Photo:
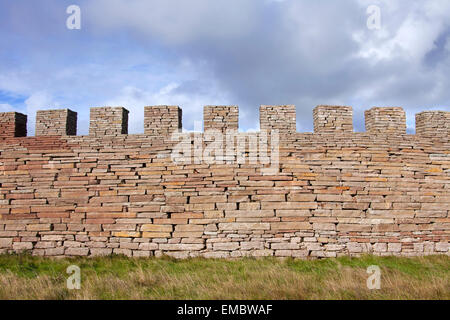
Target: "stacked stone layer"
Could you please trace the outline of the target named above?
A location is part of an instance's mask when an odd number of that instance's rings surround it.
[[[42,110],[37,112],[36,117],[36,136],[51,135],[76,135],[77,129],[77,113],[68,109],[63,109],[59,110]]]
[[[296,132],[296,109],[294,105],[274,106],[268,105],[264,105],[260,107],[260,129],[268,131],[273,130],[278,130],[280,134],[291,134]]]
[[[204,124],[204,130],[217,130],[224,133],[228,130],[238,130],[238,121],[239,115],[237,106],[205,106],[203,114]]]
[[[179,132],[182,127],[182,110],[177,106],[149,106],[144,108],[144,130],[145,134],[152,135],[169,135],[175,132]]]
[[[129,111],[122,107],[99,107],[97,108],[91,108],[90,115],[90,121],[89,134],[95,136],[115,136],[128,133],[128,117]]]
[[[322,105],[317,107],[313,110],[314,132],[319,133],[349,133],[353,132],[353,113],[351,107],[341,106],[326,106]]]
[[[130,256],[170,255],[180,258],[197,256],[222,258],[248,256],[330,257],[368,253],[406,256],[449,253],[450,217],[450,143],[448,131],[440,131],[434,136],[344,132],[324,135],[320,133],[291,133],[280,138],[279,169],[271,174],[263,173],[264,164],[249,161],[246,145],[246,162],[175,164],[170,157],[179,140],[173,142],[169,136],[141,134],[131,135],[113,135],[106,132],[102,135],[47,137],[0,137],[0,253],[28,250],[34,255],[57,256],[124,254]],[[180,133],[184,141],[190,141],[202,134]],[[240,134],[248,139],[258,139],[258,133]],[[329,116],[337,120],[343,117],[334,113]],[[332,120],[341,129],[343,123]]]
[[[379,132],[389,134],[406,134],[406,115],[403,109],[399,107],[388,107],[382,108],[376,107],[369,110],[365,111],[366,131],[371,132]]]
[[[0,120],[0,138],[7,137],[25,137],[27,134],[27,116],[23,114],[16,112],[7,112],[5,113],[1,113]]]
[[[438,111],[427,111],[416,114],[416,134],[421,135],[426,135],[430,136],[437,135],[450,135],[450,112]]]

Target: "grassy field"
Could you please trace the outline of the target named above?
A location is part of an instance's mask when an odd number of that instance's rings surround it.
[[[343,258],[316,260],[303,260],[266,258],[258,259],[221,260],[201,259],[177,260],[166,258],[136,259],[119,256],[96,258],[52,259],[24,255],[0,255],[0,299],[450,299],[450,256],[433,256],[418,258],[407,258],[364,256],[360,258]],[[81,270],[81,290],[68,290],[66,286],[67,273],[66,268],[70,265],[78,265]],[[381,269],[381,290],[369,290],[366,285],[366,281],[369,276],[365,271],[369,265],[378,265]]]

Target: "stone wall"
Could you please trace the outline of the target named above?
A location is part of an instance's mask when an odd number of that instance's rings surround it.
[[[27,134],[27,116],[23,114],[16,112],[8,112],[4,113],[0,113],[0,138],[13,137],[25,137]]]
[[[205,106],[203,114],[204,126],[204,131],[211,130],[218,130],[222,132],[226,132],[228,130],[238,130],[238,106]]]
[[[128,114],[124,108],[94,108],[91,113],[91,130],[88,136],[54,135],[51,122],[46,124],[47,130],[37,137],[22,137],[26,116],[10,113],[0,113],[0,253],[28,250],[34,255],[57,256],[122,254],[133,256],[171,255],[182,258],[193,256],[216,257],[266,256],[323,257],[369,253],[380,255],[404,255],[449,254],[450,206],[450,145],[449,112],[429,111],[417,115],[417,136],[404,133],[404,117],[392,117],[392,111],[401,114],[401,109],[378,109],[367,114],[370,132],[353,133],[350,107],[317,107],[314,112],[315,133],[295,133],[295,107],[277,106],[262,106],[261,111],[261,129],[279,129],[288,128],[280,136],[277,170],[270,173],[263,171],[271,164],[254,159],[249,141],[262,141],[259,133],[238,133],[235,142],[245,151],[224,157],[219,152],[215,162],[198,160],[194,150],[208,150],[208,141],[202,141],[203,133],[179,133],[181,111],[176,107],[159,107],[145,111],[145,134],[128,135],[126,119]],[[205,128],[237,128],[237,109],[207,107],[205,113]],[[183,149],[193,161],[185,163],[176,162],[173,154],[181,140],[184,144]],[[393,128],[391,121],[401,129],[395,135],[381,128]],[[271,146],[264,150],[270,158],[274,153]],[[158,119],[158,114],[170,120]]]
[[[36,136],[55,135],[76,135],[77,129],[77,113],[68,109],[63,109],[59,110],[46,110],[38,111],[36,115]]]
[[[128,133],[128,115],[129,111],[122,107],[98,107],[96,108],[91,108],[90,113],[90,120],[89,135],[96,136],[114,136]]]
[[[276,106],[264,105],[260,107],[260,129],[268,131],[274,130],[278,130],[280,134],[292,134],[296,132],[296,110],[294,105]]]
[[[182,127],[182,110],[177,106],[148,106],[144,108],[144,133],[148,135],[168,135],[175,131],[180,131]]]
[[[353,117],[352,108],[344,106],[327,106],[321,105],[316,107],[313,111],[314,131],[317,133],[349,133],[353,132]]]
[[[366,128],[366,132],[378,133],[376,132],[387,134],[406,134],[406,115],[403,109],[398,107],[393,107],[379,108],[375,107],[365,112]]]
[[[450,131],[450,112],[438,111],[427,111],[416,114],[416,134],[424,136],[444,135],[448,135]]]

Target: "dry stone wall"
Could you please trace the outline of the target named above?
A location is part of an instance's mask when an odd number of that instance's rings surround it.
[[[406,134],[406,115],[403,109],[398,107],[386,107],[384,108],[373,108],[365,112],[366,128],[366,132],[378,132],[382,134]]]
[[[272,130],[278,130],[280,134],[292,134],[296,132],[296,110],[294,105],[277,106],[265,105],[260,106],[260,129],[270,132]]]
[[[238,106],[205,106],[203,114],[204,126],[204,131],[211,130],[218,130],[224,133],[228,130],[238,130]]]
[[[171,134],[171,133],[180,131],[182,127],[182,110],[177,106],[148,106],[144,108],[144,130],[145,134],[150,135],[159,135],[166,136]]]
[[[211,155],[215,161],[203,161],[197,157],[199,149],[210,152],[202,133],[181,133],[181,108],[167,106],[146,107],[144,134],[126,135],[128,112],[122,108],[94,108],[91,112],[90,136],[66,135],[70,121],[45,122],[36,137],[26,137],[26,116],[16,113],[0,113],[0,253],[28,250],[34,255],[53,256],[76,256],[121,254],[140,257],[167,255],[183,258],[198,256],[223,258],[249,256],[330,257],[368,253],[379,255],[404,255],[449,254],[450,206],[450,145],[449,112],[429,111],[416,115],[417,135],[405,134],[404,111],[398,108],[372,109],[366,114],[367,132],[357,133],[352,132],[352,111],[350,107],[319,106],[314,112],[314,133],[295,133],[295,108],[291,106],[261,106],[261,130],[285,130],[279,136],[276,170],[264,171],[271,165],[252,153],[252,141],[262,141],[259,133],[238,133],[233,141],[233,150],[242,149],[234,154],[224,152]],[[220,129],[237,129],[237,107],[205,108],[205,128]],[[173,151],[181,148],[191,161],[177,162]],[[66,119],[68,113],[47,110],[47,118]],[[258,152],[270,157],[274,155],[274,140],[267,139],[273,144]]]
[[[90,113],[90,121],[89,134],[96,136],[114,136],[128,133],[128,110],[122,107],[99,107],[95,108],[91,108]]]
[[[343,106],[327,106],[321,105],[316,107],[313,111],[314,131],[317,133],[349,133],[353,132],[353,113],[351,107]]]
[[[23,114],[16,112],[8,112],[4,113],[1,113],[0,122],[0,138],[15,137],[25,137],[27,134],[27,116]]]
[[[60,110],[46,110],[38,111],[36,115],[36,136],[49,135],[76,135],[77,129],[77,113],[72,111],[68,109],[62,109]]]

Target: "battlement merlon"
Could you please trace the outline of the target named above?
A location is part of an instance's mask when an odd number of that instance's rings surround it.
[[[168,136],[175,132],[180,132],[182,127],[182,110],[177,106],[160,105],[158,106],[148,106],[144,107],[144,133],[147,135]]]
[[[36,121],[35,136],[43,136],[56,135],[60,136],[69,135],[77,135],[77,113],[69,109],[58,109],[56,110],[41,110],[37,111],[36,117]]]
[[[27,115],[17,112],[6,112],[4,113],[0,113],[0,138],[23,137],[27,137]]]
[[[205,106],[203,110],[204,131],[211,130],[218,130],[224,133],[228,130],[238,130],[239,115],[239,111],[238,106]]]
[[[371,133],[392,134],[406,134],[406,114],[402,107],[375,107],[365,111],[365,123],[366,131]]]
[[[353,112],[352,107],[346,106],[336,106],[320,105],[313,109],[314,133],[353,133]]]
[[[278,130],[282,134],[290,134],[296,132],[296,109],[295,105],[260,105],[260,129],[265,130],[269,132],[272,130]]]
[[[450,112],[446,111],[425,111],[419,113],[415,115],[416,125],[416,134],[423,136],[437,136],[450,137]]]
[[[128,134],[128,119],[129,111],[122,107],[98,107],[90,109],[90,122],[89,135],[94,136],[115,136],[123,134]]]

